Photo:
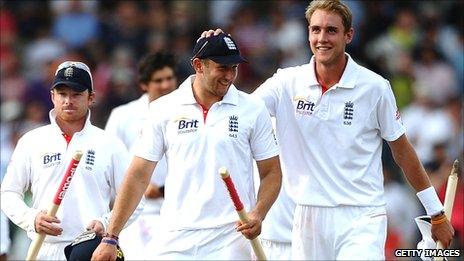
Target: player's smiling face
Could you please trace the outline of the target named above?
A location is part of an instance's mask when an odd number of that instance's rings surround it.
[[[207,92],[219,98],[221,98],[227,93],[228,89],[237,77],[238,69],[238,64],[234,64],[228,65],[219,64],[211,60],[205,60],[205,62],[203,65],[203,75],[204,83],[203,85]]]
[[[88,109],[94,98],[94,93],[89,94],[89,91],[87,90],[83,92],[77,92],[66,86],[60,86],[55,88],[51,92],[51,96],[55,111],[58,119],[64,122],[74,122],[82,120],[86,120],[85,119]]]
[[[309,39],[312,52],[315,56],[316,62],[327,66],[340,64],[344,62],[345,45],[351,42],[353,35],[353,29],[351,28],[346,32],[343,25],[341,16],[336,13],[318,9],[311,16],[308,28],[309,32]]]

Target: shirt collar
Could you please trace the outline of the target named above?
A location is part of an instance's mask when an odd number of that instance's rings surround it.
[[[193,88],[192,88],[195,77],[195,75],[191,75],[179,86],[178,90],[180,94],[180,103],[185,105],[190,104],[197,104],[197,102],[193,94]],[[226,103],[234,105],[238,105],[238,91],[234,85],[232,84],[229,88],[226,94],[220,102],[222,103]]]
[[[351,57],[348,53],[344,53],[348,58],[347,64],[340,80],[336,85],[336,87],[345,88],[354,88],[355,84],[358,74],[358,65]],[[315,86],[319,85],[315,72],[315,67],[314,56],[312,56],[307,68],[304,68],[304,76],[309,84],[309,86]],[[309,74],[307,73],[309,70]]]
[[[56,113],[55,109],[51,109],[49,113],[49,117],[51,125],[57,126],[55,127],[59,129],[60,129],[60,132],[62,132],[56,121]],[[91,124],[90,119],[91,113],[90,109],[89,109],[87,114],[85,123],[83,129],[80,131],[75,133],[81,133],[88,128]]]

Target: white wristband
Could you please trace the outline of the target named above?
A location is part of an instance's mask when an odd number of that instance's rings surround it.
[[[426,211],[427,215],[431,216],[439,214],[444,208],[438,197],[438,196],[433,186],[430,187],[421,191],[416,194]]]

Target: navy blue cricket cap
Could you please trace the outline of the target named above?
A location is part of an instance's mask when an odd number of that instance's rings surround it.
[[[97,235],[94,231],[90,230],[84,232],[77,237],[72,243],[66,246],[64,250],[65,256],[68,261],[87,261],[91,259],[93,253],[100,243],[103,237]],[[122,251],[118,245],[117,248],[117,254],[116,261],[124,261],[124,255]]]
[[[193,50],[193,55],[192,60],[195,58],[206,59],[210,59],[215,62],[219,64],[236,64],[245,62],[249,62],[241,56],[238,46],[234,40],[228,35],[224,33],[219,34],[208,37],[203,37],[199,39],[195,46]]]
[[[51,89],[64,85],[68,86],[75,91],[80,92],[87,90],[92,93],[93,89],[92,76],[89,67],[85,63],[73,61],[67,61],[60,64],[57,69],[55,73],[55,77]]]

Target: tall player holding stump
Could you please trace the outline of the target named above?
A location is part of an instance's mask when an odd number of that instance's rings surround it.
[[[443,207],[426,173],[406,135],[389,82],[381,76],[356,63],[344,49],[353,40],[352,15],[348,7],[340,0],[315,0],[310,3],[305,13],[308,24],[308,38],[313,56],[308,64],[278,70],[274,75],[263,83],[253,94],[263,99],[271,115],[276,118],[276,134],[280,142],[282,169],[287,175],[291,196],[297,205],[294,216],[292,243],[292,258],[299,260],[334,260],[338,259],[375,260],[385,259],[384,252],[387,225],[381,161],[382,139],[387,140],[395,160],[403,171],[406,178],[415,190],[428,215],[442,223],[432,225],[432,236],[446,247],[450,244],[454,231],[443,211]],[[202,37],[218,34],[221,30],[203,32]]]

